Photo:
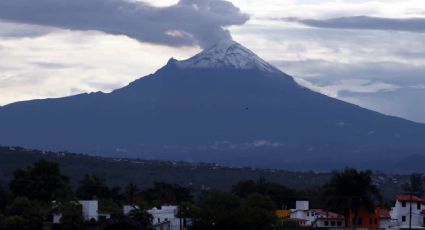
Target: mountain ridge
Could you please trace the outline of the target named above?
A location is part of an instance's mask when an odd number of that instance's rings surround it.
[[[210,66],[192,60],[204,60],[203,52],[194,59],[178,61],[172,60],[153,74],[138,79],[126,86],[109,93],[82,94],[71,97],[16,103],[0,108],[0,145],[14,145],[42,149],[92,153],[105,156],[141,157],[149,159],[156,159],[215,162],[227,165],[245,165],[270,168],[289,167],[296,165],[300,168],[323,169],[336,168],[335,165],[353,166],[367,164],[372,166],[387,161],[396,161],[408,155],[424,154],[425,146],[421,139],[425,134],[425,125],[377,113],[318,93],[298,85],[292,77],[280,71],[267,71],[255,54],[240,62],[224,61],[218,66],[215,62]],[[219,50],[213,53],[210,48],[206,53],[228,54],[225,45],[219,45]],[[179,63],[202,64],[197,66],[186,65],[182,67]]]

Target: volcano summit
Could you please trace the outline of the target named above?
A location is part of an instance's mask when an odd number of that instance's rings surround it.
[[[141,78],[122,88],[109,93],[90,93],[55,99],[36,100],[16,103],[0,107],[0,145],[16,145],[32,148],[73,151],[105,156],[119,156],[158,159],[214,162],[228,165],[304,169],[330,169],[347,165],[354,166],[376,167],[384,162],[397,161],[411,155],[425,153],[425,125],[377,113],[312,91],[297,84],[291,77],[268,63],[246,48],[234,41],[223,41],[187,60],[179,61],[172,59],[163,67],[153,74]]]

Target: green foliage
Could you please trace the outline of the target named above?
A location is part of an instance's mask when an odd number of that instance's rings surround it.
[[[48,202],[57,198],[59,194],[68,189],[67,184],[68,178],[62,175],[57,164],[53,162],[50,162],[45,160],[41,160],[29,166],[25,169],[19,169],[15,171],[13,180],[10,183],[10,188],[12,192],[15,196],[24,196],[30,199],[34,199],[43,201]]]
[[[4,190],[4,189],[0,187],[0,213],[4,211],[5,207],[12,201],[12,195],[8,192]]]
[[[147,190],[143,192],[143,196],[146,200],[146,201],[155,206],[159,206],[163,204],[179,204],[183,202],[191,202],[193,199],[190,189],[174,184],[169,184],[165,183],[155,182],[154,187]]]
[[[215,229],[226,230],[238,229],[255,230],[267,230],[271,229],[276,220],[274,214],[274,205],[270,198],[260,195],[251,195],[245,199],[241,199],[231,193],[215,192],[211,192],[203,202],[200,207],[199,212],[194,219],[194,229],[211,230]]]
[[[32,230],[31,226],[28,220],[21,216],[15,215],[13,216],[9,216],[4,219],[3,229],[1,230]],[[37,229],[39,229],[38,227]]]
[[[141,208],[140,208],[132,210],[129,214],[129,216],[132,220],[137,222],[139,226],[143,229],[149,229],[147,228],[151,225],[152,221],[153,218],[151,214],[150,214],[145,210]]]
[[[5,213],[9,216],[21,217],[21,218],[25,219],[25,222],[29,228],[34,230],[38,229],[42,229],[44,219],[47,215],[48,211],[48,207],[41,203],[36,201],[32,201],[25,197],[16,197],[10,205],[6,207]],[[16,220],[20,220],[18,217]]]
[[[217,192],[211,192],[207,197],[205,201],[201,205],[201,210],[198,217],[195,218],[194,223],[194,229],[198,230],[205,229],[203,230],[216,229],[226,230],[229,229],[237,229],[238,225],[237,212],[241,205],[241,201],[238,197],[234,195],[229,193]]]
[[[129,217],[124,216],[120,216],[113,219],[109,220],[108,220],[103,224],[102,229],[105,230],[143,230],[148,228],[143,228],[138,222],[134,220]]]
[[[356,169],[348,168],[341,172],[334,172],[334,174],[330,181],[324,187],[325,191],[324,196],[330,208],[340,213],[344,213],[347,218],[350,210],[356,213],[362,206],[372,211],[377,202],[381,202],[382,200],[379,189],[372,183],[372,171],[358,171]]]
[[[5,228],[5,221],[6,217],[1,213],[0,214],[0,230],[6,229]]]
[[[291,230],[300,229],[300,227],[298,223],[294,221],[289,219],[284,219],[286,220],[279,220],[276,225],[275,230]]]
[[[276,183],[268,182],[263,179],[257,181],[249,180],[240,182],[233,187],[233,193],[242,198],[245,198],[251,195],[255,194],[259,194],[270,197],[274,203],[276,208],[280,208],[283,206],[290,207],[294,205],[296,198],[296,191],[288,188],[282,185]]]
[[[67,202],[59,206],[59,211],[62,215],[62,217],[59,225],[61,230],[80,230],[84,229],[84,221],[82,215],[82,208],[80,204],[76,202],[70,201],[72,202]]]
[[[141,191],[139,187],[137,185],[133,183],[129,183],[125,188],[124,193],[124,199],[127,204],[134,204],[137,202],[138,198],[139,195]]]
[[[276,217],[274,213],[275,209],[275,206],[273,202],[269,197],[260,195],[252,195],[247,198],[242,204],[239,212],[238,210],[238,215],[242,223],[241,224],[245,230],[267,230],[272,228],[272,224],[276,222]]]
[[[88,175],[86,174],[83,179],[80,180],[79,185],[76,190],[76,196],[80,199],[84,200],[99,199],[107,199],[111,197],[111,192],[109,188],[105,185],[104,180],[103,180],[98,177],[94,175]]]
[[[256,169],[247,167],[239,168],[232,168],[221,166],[215,164],[149,160],[137,159],[95,157],[81,154],[77,154],[57,152],[43,152],[36,150],[30,150],[17,147],[13,148],[5,147],[0,147],[0,167],[4,176],[0,180],[0,184],[4,186],[8,186],[8,182],[16,169],[25,167],[42,159],[53,161],[58,163],[63,174],[69,176],[71,187],[77,187],[79,181],[85,174],[96,175],[101,175],[107,185],[118,185],[124,187],[131,181],[142,189],[150,188],[154,182],[158,181],[172,184],[189,185],[196,194],[203,189],[208,188],[226,191],[230,191],[233,185],[244,180],[255,180],[259,178],[266,178],[268,181],[286,185],[290,187],[299,189],[314,186],[322,186],[330,177],[330,173],[298,172],[292,172],[284,170]],[[404,178],[397,176],[397,181],[404,181]]]
[[[117,214],[121,214],[122,212],[122,206],[118,203],[117,203],[110,199],[101,199],[103,200],[99,200],[99,208],[100,212],[104,213]]]

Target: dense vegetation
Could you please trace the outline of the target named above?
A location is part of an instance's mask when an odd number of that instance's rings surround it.
[[[241,181],[232,186],[231,191],[223,191],[207,189],[202,190],[199,196],[195,199],[193,191],[190,187],[156,181],[150,188],[142,189],[133,183],[128,183],[125,187],[113,186],[108,186],[103,179],[95,175],[85,174],[73,189],[69,184],[69,178],[62,173],[57,163],[43,159],[15,171],[9,183],[8,190],[0,189],[0,230],[28,230],[55,229],[62,230],[73,229],[77,230],[88,229],[98,230],[120,229],[139,230],[150,229],[152,217],[146,210],[153,207],[165,204],[179,205],[178,217],[192,219],[191,230],[231,230],[235,229],[258,230],[292,229],[297,227],[295,222],[279,220],[273,212],[282,207],[293,208],[296,200],[310,200],[312,208],[322,208],[347,215],[350,211],[358,212],[359,208],[365,206],[373,210],[373,206],[384,206],[380,191],[373,181],[371,171],[359,171],[352,169],[332,173],[329,180],[322,186],[306,189],[293,189],[280,184],[262,179]],[[111,214],[111,219],[97,221],[84,221],[78,201],[84,199],[98,199],[100,203],[100,212]],[[413,174],[404,186],[405,191],[417,194],[424,191],[423,183],[425,178],[420,174]],[[125,204],[136,205],[142,208],[134,210],[128,215],[123,215],[121,207]],[[51,217],[55,213],[62,213],[61,223],[53,225]]]
[[[332,173],[307,171],[301,172],[294,172],[282,170],[252,168],[248,167],[225,167],[213,164],[145,160],[139,159],[109,158],[96,157],[79,154],[46,152],[35,150],[29,150],[17,147],[0,147],[0,185],[6,188],[16,169],[25,167],[42,159],[57,162],[61,171],[69,178],[71,187],[75,187],[85,174],[98,176],[109,186],[125,186],[130,182],[144,189],[151,187],[153,183],[159,181],[191,188],[197,197],[202,190],[211,189],[230,191],[233,185],[241,181],[265,179],[267,181],[285,185],[291,188],[312,190],[325,184],[331,177]],[[408,179],[407,175],[394,175],[375,172],[372,180],[380,189],[385,199],[392,199]]]

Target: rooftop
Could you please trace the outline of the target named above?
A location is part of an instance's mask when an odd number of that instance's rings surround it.
[[[397,195],[397,198],[396,196],[397,201],[404,202],[423,202],[423,199],[419,198],[418,196],[405,194],[399,194],[401,195]]]

